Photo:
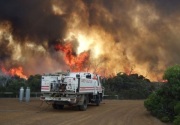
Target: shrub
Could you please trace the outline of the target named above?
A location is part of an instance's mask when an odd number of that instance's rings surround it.
[[[170,122],[170,121],[169,117],[165,116],[161,118],[161,121],[166,122]]]
[[[180,101],[174,106],[174,110],[176,114],[180,115]]]
[[[166,70],[163,77],[169,81],[163,85],[146,99],[144,103],[144,105],[147,109],[147,110],[151,112],[151,114],[155,116],[161,120],[161,121],[166,122],[175,121],[173,122],[177,125],[180,125],[180,87],[180,65],[177,65],[170,67]]]
[[[179,115],[177,116],[176,116],[174,121],[173,122],[174,125],[180,125],[180,115]]]

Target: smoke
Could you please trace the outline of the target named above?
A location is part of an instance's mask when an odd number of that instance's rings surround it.
[[[50,0],[30,0],[32,1],[26,0],[11,0],[9,1],[5,0],[1,0],[0,3],[0,22],[7,21],[10,23],[11,27],[11,32],[14,37],[14,39],[20,42],[25,42],[27,38],[28,40],[33,41],[40,44],[45,40],[47,40],[50,42],[52,42],[58,39],[62,39],[64,35],[66,27],[65,15],[58,15],[58,16],[53,13]]]
[[[43,73],[41,72],[51,68],[47,68],[46,64],[53,63],[48,66],[55,65],[52,69],[55,67],[56,68],[62,64],[63,66],[63,62],[61,58],[57,59],[57,55],[54,59],[55,54],[51,52],[52,50],[52,45],[61,42],[64,37],[66,30],[66,15],[55,15],[52,9],[51,5],[52,5],[51,1],[47,0],[12,0],[8,1],[4,0],[0,0],[0,23],[1,27],[0,38],[0,48],[1,46],[0,55],[0,65],[5,67],[10,68],[14,66],[23,65],[25,68],[27,74],[29,75],[32,73]],[[57,66],[57,60],[61,63]],[[40,64],[39,68],[36,67]],[[6,30],[3,29],[6,28]]]
[[[87,0],[85,3],[87,4],[89,16],[88,20],[90,27],[95,26],[101,27],[105,33],[113,37],[108,41],[104,40],[106,43],[107,47],[103,49],[110,53],[110,63],[116,65],[115,68],[122,71],[121,67],[125,67],[130,69],[133,67],[134,70],[147,76],[151,78],[156,77],[161,77],[166,67],[180,62],[180,59],[178,58],[180,46],[179,40],[180,40],[179,34],[180,28],[179,29],[180,2],[176,0],[171,2],[167,0],[153,1],[127,1],[125,2],[121,0],[119,1],[108,1],[110,0],[95,1],[91,2]],[[118,62],[121,66],[118,66]],[[108,53],[104,52],[106,55]]]
[[[180,63],[179,53],[180,47],[180,22],[180,1],[176,0],[171,1],[167,0],[151,0],[147,1],[141,0],[126,0],[128,1],[120,0],[117,1],[105,0],[52,0],[0,0],[0,65],[10,68],[17,65],[22,65],[25,71],[28,75],[37,73],[50,72],[54,72],[58,70],[64,70],[69,68],[64,60],[64,53],[54,50],[54,45],[61,44],[71,41],[73,46],[73,55],[77,55],[85,51],[89,51],[91,56],[90,60],[90,66],[93,67],[92,71],[100,72],[100,73],[104,72],[104,75],[120,72],[128,72],[141,74],[152,80],[156,80],[161,78],[164,71],[168,66]]]

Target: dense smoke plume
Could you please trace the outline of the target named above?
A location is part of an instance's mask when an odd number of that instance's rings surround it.
[[[133,73],[141,74],[152,80],[160,80],[164,71],[168,66],[180,63],[179,53],[180,49],[180,1],[176,0],[148,0],[150,1],[142,0],[114,0],[116,1],[108,0],[0,0],[0,66],[9,69],[18,66],[22,66],[25,74],[29,75],[38,73],[53,72],[69,69],[69,66],[64,58],[65,55],[63,51],[57,51],[55,46],[62,46],[70,42],[73,46],[72,50],[73,55],[73,59],[80,58],[78,56],[88,52],[88,61],[82,61],[79,63],[87,62],[85,70],[96,72],[106,76],[120,72]]]

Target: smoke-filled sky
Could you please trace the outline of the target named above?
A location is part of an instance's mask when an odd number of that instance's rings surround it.
[[[96,72],[107,74],[105,75],[121,72],[141,74],[152,80],[158,80],[162,78],[162,75],[165,69],[169,66],[180,63],[180,0],[106,0],[0,0],[0,65],[8,69],[18,66],[22,66],[24,70],[24,73],[28,75],[40,73],[54,72],[68,69],[69,68],[64,59],[64,53],[54,49],[54,45],[57,44],[63,45],[68,41],[72,41],[74,56],[86,51],[90,52],[89,67]]]

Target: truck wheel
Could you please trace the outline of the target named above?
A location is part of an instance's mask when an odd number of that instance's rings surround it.
[[[99,93],[96,97],[96,102],[95,100],[96,106],[98,106],[100,105],[100,96]]]
[[[102,102],[103,98],[102,94],[100,94],[100,102]]]
[[[63,109],[64,107],[64,105],[57,105],[57,109]]]
[[[53,109],[57,109],[57,105],[56,104],[52,104]]]
[[[78,106],[80,111],[85,111],[87,108],[87,98],[85,98],[84,101],[83,105]]]

